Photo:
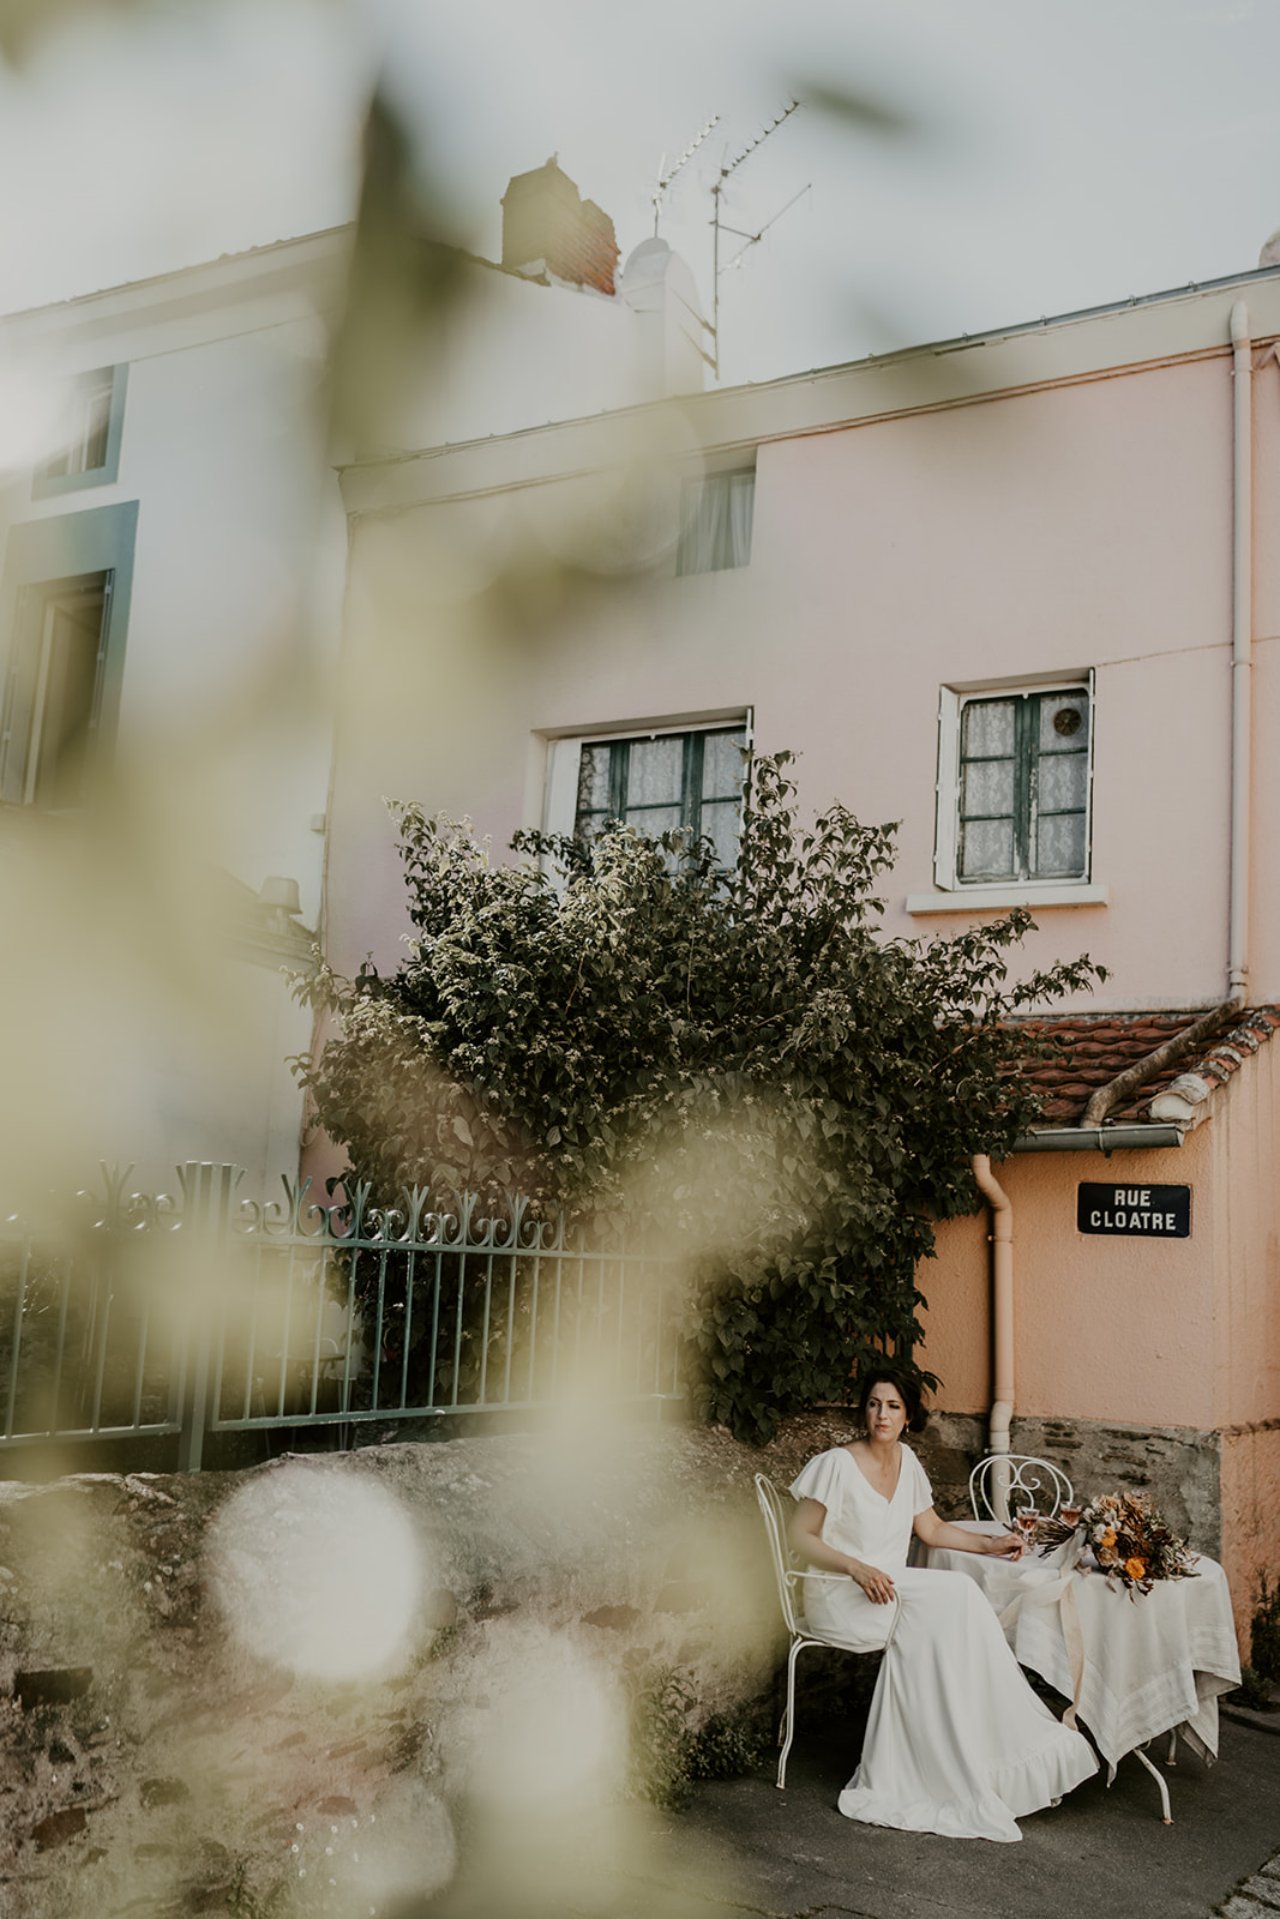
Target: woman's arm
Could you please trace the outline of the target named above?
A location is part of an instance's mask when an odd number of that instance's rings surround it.
[[[818,1570],[846,1574],[876,1603],[886,1603],[894,1597],[893,1579],[878,1569],[840,1552],[822,1539],[821,1532],[827,1509],[817,1500],[804,1498],[799,1501],[790,1526],[791,1543],[802,1562]]]
[[[935,1509],[931,1507],[915,1516],[914,1532],[925,1546],[1016,1559],[1021,1557],[1024,1549],[1022,1540],[1011,1533],[981,1533],[941,1520]]]

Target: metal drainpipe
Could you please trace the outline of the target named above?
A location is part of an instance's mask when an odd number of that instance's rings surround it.
[[[1253,560],[1252,445],[1252,347],[1248,309],[1243,301],[1236,301],[1231,310],[1230,329],[1233,352],[1233,590],[1232,623],[1232,744],[1228,998],[1238,1005],[1244,1003],[1247,994],[1250,903],[1251,812]]]
[[[994,1376],[994,1395],[989,1417],[989,1451],[993,1454],[1007,1454],[1010,1450],[1010,1430],[1014,1404],[1014,1288],[1012,1204],[992,1173],[989,1155],[974,1155],[971,1164],[977,1185],[990,1206],[992,1219],[992,1309]]]

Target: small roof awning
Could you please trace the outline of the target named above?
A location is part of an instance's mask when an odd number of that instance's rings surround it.
[[[1204,1017],[1203,1010],[1053,1015],[1016,1022],[1032,1043],[1022,1070],[1041,1098],[1041,1113],[1030,1129],[1016,1141],[1014,1151],[1115,1150],[1178,1146],[1189,1131],[1208,1117],[1214,1094],[1280,1029],[1280,1007],[1242,1008],[1209,1037],[1171,1063],[1153,1062],[1151,1074],[1110,1112],[1100,1127],[1081,1123],[1092,1095],[1185,1033]]]

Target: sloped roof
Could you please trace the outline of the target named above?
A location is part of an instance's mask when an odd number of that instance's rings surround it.
[[[1204,1017],[1201,1011],[1107,1013],[1064,1015],[1018,1021],[1019,1028],[1040,1044],[1025,1061],[1025,1076],[1042,1097],[1038,1126],[1077,1126],[1093,1093]],[[1108,1115],[1108,1123],[1148,1121],[1152,1101],[1183,1076],[1195,1076],[1210,1090],[1224,1083],[1280,1029],[1280,1006],[1249,1008],[1187,1055],[1164,1068]]]

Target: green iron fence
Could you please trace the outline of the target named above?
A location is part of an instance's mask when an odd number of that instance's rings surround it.
[[[605,1225],[571,1229],[562,1214],[540,1215],[523,1194],[492,1199],[414,1189],[393,1206],[377,1206],[365,1185],[315,1198],[310,1185],[285,1182],[279,1203],[237,1199],[240,1173],[232,1166],[188,1162],[174,1196],[133,1193],[127,1175],[103,1169],[103,1193],[80,1195],[54,1249],[14,1216],[0,1221],[0,1449],[43,1443],[173,1436],[180,1469],[198,1470],[207,1434],[329,1427],[344,1441],[356,1426],[535,1410],[576,1387],[661,1408],[684,1400],[675,1270],[668,1258]]]

